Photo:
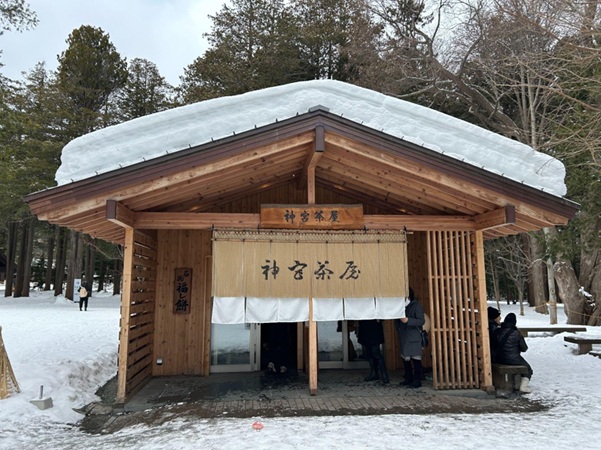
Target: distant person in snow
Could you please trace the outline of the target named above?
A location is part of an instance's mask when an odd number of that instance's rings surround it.
[[[501,364],[514,365],[525,365],[528,369],[528,376],[522,376],[519,391],[523,393],[530,393],[531,389],[528,386],[533,372],[531,367],[521,355],[521,353],[527,351],[528,347],[524,338],[516,327],[517,319],[515,313],[508,313],[505,317],[500,329],[496,332],[497,344],[497,362]]]
[[[88,304],[88,300],[90,295],[90,290],[91,288],[88,283],[82,283],[80,287],[78,292],[79,296],[79,310],[82,311],[82,307],[84,308],[83,310],[87,311]]]

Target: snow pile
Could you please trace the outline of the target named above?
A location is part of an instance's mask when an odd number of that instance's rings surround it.
[[[367,89],[334,80],[315,80],[279,86],[229,97],[218,98],[157,113],[94,132],[76,139],[64,147],[59,168],[55,177],[59,186],[141,162],[246,131],[305,113],[312,107],[323,105],[332,113],[374,129],[405,140],[558,196],[565,195],[565,169],[562,163],[525,145],[439,112]]]

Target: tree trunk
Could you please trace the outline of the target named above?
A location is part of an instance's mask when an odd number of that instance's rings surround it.
[[[92,294],[92,289],[94,281],[95,268],[95,264],[96,254],[95,247],[91,245],[88,245],[86,251],[86,267],[85,269],[86,279],[90,284],[90,297]]]
[[[529,294],[529,305],[535,307],[535,311],[542,314],[548,314],[546,291],[546,282],[544,273],[545,265],[542,258],[543,254],[543,249],[540,241],[540,237],[532,233],[525,233],[524,238],[528,245],[529,257],[531,263],[528,268],[529,272],[528,280]]]
[[[51,234],[48,239],[47,244],[47,265],[44,278],[44,286],[43,290],[48,291],[51,289],[53,269],[55,240],[56,241],[54,234]],[[59,227],[53,226],[57,229]]]
[[[33,256],[34,239],[36,220],[33,216],[25,222],[24,234],[26,235],[26,245],[25,252],[22,257],[24,261],[23,270],[23,283],[21,295],[28,298],[30,293],[31,271]]]
[[[572,266],[568,261],[560,260],[555,262],[553,267],[555,279],[557,283],[559,295],[564,304],[564,309],[568,319],[567,324],[582,325],[586,323],[584,311],[585,311],[586,299],[584,295],[580,292],[580,286]]]
[[[82,252],[81,233],[72,230],[70,231],[69,246],[69,250],[67,266],[67,285],[65,291],[65,297],[70,300],[74,300],[74,280],[77,278],[81,278],[82,270]]]
[[[585,232],[582,233],[582,239],[580,263],[580,272],[579,281],[583,289],[590,297],[587,298],[587,312],[591,313],[586,323],[591,326],[601,325],[601,295],[601,251],[598,247],[597,241],[601,231],[601,220],[597,220],[596,223],[592,223]]]
[[[26,251],[27,241],[26,229],[22,221],[19,225],[20,232],[19,235],[19,244],[18,259],[16,265],[16,276],[15,281],[14,292],[13,297],[18,298],[22,295],[23,286],[24,278],[23,280],[25,259],[24,255]]]
[[[9,222],[8,225],[7,248],[7,264],[6,271],[5,296],[6,297],[12,296],[13,292],[14,282],[15,260],[16,251],[17,245],[17,222]]]
[[[550,324],[558,324],[557,311],[557,299],[556,284],[554,274],[553,264],[551,258],[547,258],[546,263],[547,273],[547,277],[549,296],[549,304]]]
[[[56,233],[57,251],[55,267],[55,276],[54,295],[57,296],[62,295],[63,291],[63,287],[65,270],[67,249],[67,242],[66,233],[63,228],[57,226]]]
[[[98,292],[102,292],[104,289],[104,285],[106,273],[106,262],[105,258],[101,256],[99,264],[98,285]]]
[[[121,286],[122,268],[123,264],[121,259],[118,259],[114,260],[113,283],[113,295],[119,295],[121,292]]]

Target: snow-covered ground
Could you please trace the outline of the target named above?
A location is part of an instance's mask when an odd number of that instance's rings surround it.
[[[34,292],[30,298],[4,298],[0,284],[0,324],[8,355],[22,392],[0,402],[0,449],[242,449],[321,449],[400,448],[404,447],[446,449],[514,448],[541,449],[592,449],[601,447],[601,359],[586,355],[576,356],[575,346],[564,343],[563,335],[547,336],[542,335],[526,338],[530,348],[525,356],[534,368],[531,397],[553,406],[548,411],[536,413],[469,415],[453,414],[322,417],[189,420],[174,418],[171,422],[155,428],[139,425],[111,435],[86,435],[75,424],[83,417],[73,410],[97,399],[94,392],[115,374],[119,319],[119,298],[95,292],[87,312],[80,312],[77,306],[61,297],[55,298],[48,293]],[[518,315],[518,325],[547,325],[549,318],[526,307],[525,317],[519,316],[519,305],[502,305],[502,316],[512,311]],[[39,397],[41,384],[45,395],[53,399],[54,408],[40,410],[29,402]],[[601,328],[589,327],[586,335],[601,337]],[[251,428],[256,419],[265,425],[259,432]],[[565,323],[564,311],[558,311],[559,321]]]

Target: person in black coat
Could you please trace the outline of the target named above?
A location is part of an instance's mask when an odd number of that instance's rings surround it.
[[[379,380],[379,371],[381,374],[381,379],[384,384],[389,383],[389,378],[384,357],[381,350],[381,346],[384,342],[384,335],[382,321],[374,319],[359,321],[357,334],[358,342],[363,346],[365,358],[368,360],[370,367],[370,375],[364,378],[367,381]]]
[[[489,306],[487,310],[489,333],[489,342],[491,353],[491,360],[493,363],[496,362],[497,356],[497,340],[496,335],[501,326],[501,315],[498,309],[493,307]]]
[[[531,366],[528,363],[521,355],[521,353],[527,351],[528,347],[524,338],[517,328],[517,319],[515,313],[508,313],[496,334],[497,350],[497,362],[501,364],[514,365],[525,365],[528,369],[528,375],[522,377],[519,391],[525,393],[532,392],[528,385],[533,373]]]
[[[399,319],[395,319],[395,324],[397,331],[400,351],[400,355],[403,360],[404,370],[404,380],[400,385],[412,388],[420,388],[423,375],[422,360],[422,328],[425,323],[425,317],[423,308],[416,297],[412,288],[409,288],[409,293],[408,302],[405,308],[405,316]]]

